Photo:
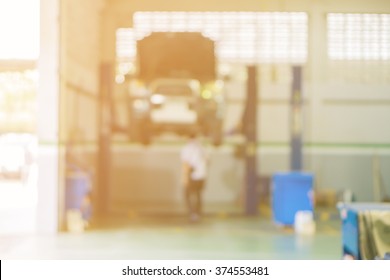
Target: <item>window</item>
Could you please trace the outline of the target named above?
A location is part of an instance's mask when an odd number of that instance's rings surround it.
[[[31,133],[35,131],[36,113],[36,109],[35,107],[38,81],[38,72],[35,70],[25,70],[27,71],[9,72],[0,72],[0,133],[3,133],[11,131],[18,131]]]
[[[328,15],[328,51],[329,57],[333,60],[390,60],[390,14],[346,14],[332,13]]]
[[[122,57],[122,61],[126,59],[133,62],[135,58],[135,40],[139,40],[153,32],[201,32],[205,36],[210,38],[216,42],[216,54],[219,60],[224,62],[239,63],[305,63],[307,59],[307,13],[272,12],[268,13],[250,12],[136,12],[133,19],[134,29],[119,30],[117,35],[118,57]],[[126,51],[119,51],[122,47],[127,47]]]
[[[35,107],[38,83],[38,72],[35,64],[39,57],[40,23],[40,0],[0,0],[0,36],[1,40],[0,47],[0,133],[15,132],[19,132],[31,133],[35,132],[36,112]]]
[[[136,42],[134,33],[133,29],[129,28],[121,28],[116,31],[116,46],[117,68],[118,66],[117,72],[118,74],[117,78],[117,82],[123,81],[125,74],[134,72],[134,61],[136,54]]]

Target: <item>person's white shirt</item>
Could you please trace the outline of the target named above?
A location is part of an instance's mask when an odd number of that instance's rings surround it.
[[[208,156],[206,151],[198,139],[191,139],[183,148],[181,152],[181,158],[182,162],[187,164],[191,167],[192,171],[190,175],[192,180],[202,180],[206,179],[207,171],[207,161]]]

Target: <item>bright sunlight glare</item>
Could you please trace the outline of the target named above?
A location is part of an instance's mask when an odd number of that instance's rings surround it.
[[[0,0],[0,59],[19,59],[34,60],[38,59],[39,53],[39,20],[40,10],[39,8],[40,0]]]

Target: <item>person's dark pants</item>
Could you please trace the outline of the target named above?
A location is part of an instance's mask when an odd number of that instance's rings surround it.
[[[190,180],[189,185],[186,189],[186,194],[185,192],[187,205],[190,214],[196,214],[200,216],[202,212],[202,192],[204,184],[204,180]]]

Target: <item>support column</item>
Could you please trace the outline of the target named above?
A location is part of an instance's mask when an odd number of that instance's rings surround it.
[[[40,56],[38,64],[38,68],[40,77],[37,102],[37,132],[39,140],[39,146],[37,159],[39,171],[38,182],[37,223],[37,231],[40,233],[54,233],[58,231],[58,194],[59,172],[58,164],[59,162],[59,98],[60,88],[59,65],[59,53],[60,39],[59,20],[60,0],[41,0],[40,9],[40,26],[41,31],[40,48]]]

